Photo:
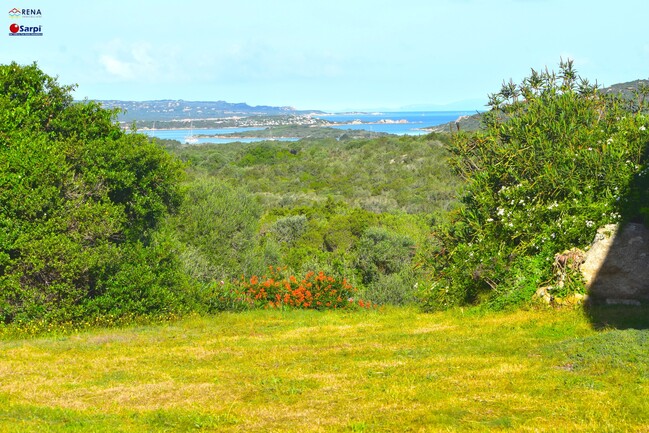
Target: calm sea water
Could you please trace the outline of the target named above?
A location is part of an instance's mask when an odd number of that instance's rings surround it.
[[[421,128],[435,126],[456,120],[459,116],[475,114],[475,111],[421,111],[417,112],[388,112],[366,113],[338,113],[336,114],[317,116],[323,119],[336,122],[348,122],[358,120],[366,124],[341,125],[333,126],[334,128],[359,130],[362,129],[377,132],[381,132],[400,135],[418,135],[429,133]],[[408,123],[381,123],[382,120],[397,122],[405,120]]]
[[[429,133],[421,128],[439,125],[456,120],[459,116],[475,114],[475,111],[426,111],[422,112],[393,112],[359,113],[338,113],[321,115],[316,117],[335,122],[345,122],[360,121],[364,124],[355,124],[337,125],[332,127],[339,129],[365,130],[400,135],[419,135]],[[245,128],[200,129],[186,130],[145,130],[139,131],[148,135],[163,139],[170,139],[185,142],[187,137],[192,134],[226,135],[244,131],[259,130],[264,128]],[[247,143],[268,140],[261,138],[198,138],[198,144],[213,143],[221,144],[233,142],[243,142]],[[386,123],[380,121],[396,122],[405,121],[408,123]],[[296,141],[296,139],[277,139],[283,141]]]

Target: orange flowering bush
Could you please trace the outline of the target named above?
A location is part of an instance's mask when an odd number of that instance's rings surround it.
[[[247,299],[249,303],[270,308],[279,308],[286,307],[323,310],[328,309],[374,308],[373,303],[354,298],[358,290],[344,279],[340,280],[326,275],[322,272],[317,273],[310,271],[301,280],[292,275],[286,275],[286,268],[270,266],[269,274],[262,277],[253,276],[248,279],[242,277],[240,284],[241,292]]]

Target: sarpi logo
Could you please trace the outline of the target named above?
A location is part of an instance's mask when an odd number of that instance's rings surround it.
[[[14,23],[9,26],[10,31],[9,36],[43,36],[42,30],[42,25],[36,26],[25,26]]]
[[[9,11],[9,17],[14,19],[23,18],[42,18],[42,13],[40,9],[30,9],[24,8],[22,9],[14,8]]]

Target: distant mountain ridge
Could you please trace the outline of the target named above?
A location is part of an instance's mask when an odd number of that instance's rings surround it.
[[[604,93],[608,93],[619,94],[624,98],[629,99],[635,98],[634,91],[638,90],[643,83],[645,86],[649,85],[649,80],[643,79],[639,79],[633,81],[622,83],[615,84],[604,88],[600,89],[600,92]]]
[[[257,106],[251,106],[246,103],[231,103],[224,101],[195,101],[173,100],[128,101],[114,100],[98,100],[106,109],[119,108],[125,111],[118,116],[118,121],[129,122],[136,120],[143,121],[162,120],[197,119],[206,119],[220,117],[228,117],[239,116],[243,117],[261,115],[265,116],[286,115],[323,114],[324,112],[317,110],[297,110],[293,107]]]

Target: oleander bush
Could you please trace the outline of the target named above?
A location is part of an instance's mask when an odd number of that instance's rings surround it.
[[[422,293],[423,305],[430,310],[485,301],[497,308],[516,304],[531,297],[537,287],[550,281],[554,254],[573,247],[584,247],[591,242],[598,227],[646,215],[647,144],[649,140],[649,118],[640,107],[632,111],[617,97],[600,94],[597,88],[578,76],[571,61],[561,61],[559,73],[534,71],[519,85],[504,82],[501,92],[490,96],[492,110],[485,115],[485,130],[472,134],[457,134],[449,146],[454,169],[467,182],[461,200],[463,205],[451,215],[450,222],[436,230],[436,248],[430,264],[435,269],[434,280]]]

